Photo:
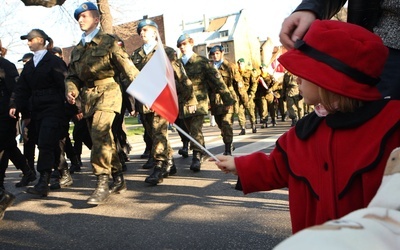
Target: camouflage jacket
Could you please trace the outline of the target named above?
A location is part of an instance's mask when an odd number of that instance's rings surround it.
[[[226,60],[225,59],[218,69],[226,86],[230,92],[236,103],[237,101],[237,96],[234,87],[238,85],[238,82],[243,81],[235,65],[231,63]],[[210,95],[210,99],[211,113],[214,115],[219,115],[229,113],[235,112],[233,106],[226,110],[226,106],[223,101],[219,93],[212,91]]]
[[[175,84],[178,97],[179,109],[179,117],[183,118],[187,114],[189,113],[188,108],[190,106],[196,105],[197,101],[194,92],[192,83],[186,74],[184,67],[182,65],[180,60],[178,60],[176,52],[172,47],[164,46],[165,51],[171,63],[172,67],[174,71]],[[131,57],[131,59],[136,67],[141,70],[152,57],[157,49],[157,45],[153,50],[153,51],[146,55],[142,46],[134,51]],[[136,109],[141,113],[145,113],[154,112],[145,105],[138,101],[136,101]]]
[[[187,116],[191,116],[204,115],[208,114],[209,104],[209,96],[212,91],[219,94],[224,104],[228,106],[234,105],[235,101],[231,94],[229,90],[223,81],[220,73],[211,65],[206,57],[201,56],[194,53],[188,61],[184,66],[184,67],[189,78],[192,81],[194,90],[196,97],[198,103],[196,112],[192,114],[188,114]]]
[[[280,93],[282,89],[282,83],[273,78],[273,81],[267,81],[272,77],[270,74],[266,73],[259,76],[262,77],[266,83],[268,87],[268,90],[265,96],[266,99],[270,102],[274,101],[275,99],[280,98]]]
[[[283,79],[282,88],[283,86],[282,93],[283,97],[291,97],[298,96],[299,94],[299,90],[298,85],[296,79],[296,77],[292,74],[288,72],[285,72]]]
[[[69,67],[68,75],[66,79],[66,86],[67,92],[73,92],[77,98],[79,92],[80,93],[82,102],[82,110],[85,117],[91,116],[97,110],[108,111],[112,111],[117,113],[121,113],[122,97],[122,93],[121,88],[114,78],[118,77],[121,73],[131,83],[139,72],[130,59],[120,39],[112,35],[99,31],[89,44],[84,45],[80,42],[73,50],[71,54],[71,61]]]
[[[271,75],[267,73],[268,74],[260,75],[258,76],[257,83],[257,90],[255,94],[255,99],[265,98],[268,94],[270,92],[270,88],[273,87],[276,81],[274,77]],[[263,82],[264,82],[266,86],[264,86]]]
[[[237,90],[237,94],[239,99],[242,103],[247,104],[249,100],[250,99],[254,99],[257,88],[257,77],[255,73],[251,70],[246,69],[244,70],[239,70],[239,72],[243,80],[243,87],[239,86]]]

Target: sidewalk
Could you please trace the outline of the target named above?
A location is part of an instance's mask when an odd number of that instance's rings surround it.
[[[164,179],[163,183],[157,186],[149,186],[143,181],[152,171],[140,168],[145,161],[139,158],[144,148],[143,138],[139,135],[128,138],[132,146],[131,161],[127,163],[128,170],[125,174],[128,190],[120,195],[112,195],[106,204],[97,206],[87,205],[86,200],[96,187],[96,181],[89,163],[89,150],[84,151],[84,166],[81,172],[73,174],[74,184],[70,187],[50,192],[47,198],[37,198],[25,192],[25,188],[15,188],[14,184],[18,181],[20,172],[11,165],[7,171],[6,188],[17,196],[14,205],[7,210],[4,218],[0,223],[0,249],[177,249],[270,249],[291,234],[288,206],[287,190],[278,190],[256,193],[244,196],[242,192],[235,190],[236,176],[224,174],[217,169],[213,162],[204,162],[200,173],[193,173],[189,168],[191,157],[185,159],[175,154],[178,171],[177,175]],[[245,153],[255,143],[261,142],[266,145],[268,139],[286,131],[289,125],[283,123],[281,127],[259,130],[258,134],[251,134],[235,137],[238,152]],[[204,132],[206,143],[212,153],[219,154],[223,151],[219,128],[204,125]],[[180,138],[176,132],[170,134],[170,140],[175,152],[181,145]],[[268,146],[263,151],[269,151],[274,142],[268,142]]]

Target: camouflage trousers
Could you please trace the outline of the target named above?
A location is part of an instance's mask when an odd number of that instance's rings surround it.
[[[122,167],[117,151],[112,130],[112,125],[116,114],[113,112],[107,112],[98,110],[94,112],[93,116],[87,118],[88,126],[92,140],[91,157],[91,163],[93,167],[93,171],[95,175],[100,175],[104,174],[109,175],[113,173],[122,171]]]
[[[173,151],[169,143],[168,138],[168,121],[164,118],[154,113],[147,113],[141,115],[142,123],[146,130],[149,134],[152,140],[152,144],[151,155],[155,161],[161,161],[165,162],[173,156]]]
[[[266,101],[265,97],[259,97],[261,98],[254,99],[256,113],[256,117],[258,115],[260,119],[260,122],[263,123],[266,119],[268,115],[267,100]]]
[[[231,144],[233,141],[233,130],[232,126],[233,122],[233,114],[231,113],[227,113],[229,114],[214,115],[216,122],[218,126],[221,131],[221,135],[223,139],[224,144]]]
[[[185,117],[184,120],[185,124],[189,131],[190,136],[197,141],[200,145],[205,146],[205,143],[203,134],[202,130],[204,121],[204,116],[206,115],[195,115],[197,116]],[[203,150],[197,145],[192,142],[190,142],[190,149],[194,151],[203,152]]]
[[[253,99],[249,100],[247,104],[240,103],[239,105],[238,112],[238,116],[239,124],[241,128],[245,128],[246,122],[246,112],[250,119],[251,126],[255,125],[256,120],[255,115],[255,107]]]
[[[288,114],[290,119],[301,119],[304,115],[304,109],[303,111],[304,102],[302,98],[301,100],[299,95],[297,95],[292,97],[287,97],[287,106]]]

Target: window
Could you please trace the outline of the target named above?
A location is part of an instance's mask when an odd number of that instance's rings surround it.
[[[229,47],[228,43],[223,43],[221,44],[224,48],[224,53],[227,54],[229,53]]]
[[[228,30],[224,30],[226,31],[220,31],[219,33],[221,38],[222,37],[227,37],[229,35]]]

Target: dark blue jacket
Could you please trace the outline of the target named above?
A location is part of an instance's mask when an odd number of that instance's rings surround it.
[[[26,112],[30,112],[33,119],[40,119],[45,116],[49,116],[65,118],[65,85],[64,81],[67,73],[67,66],[63,60],[49,52],[47,52],[35,68],[33,59],[26,63],[19,77],[15,91],[15,102],[14,106],[23,113]]]

